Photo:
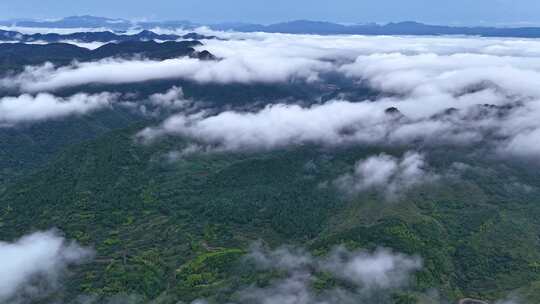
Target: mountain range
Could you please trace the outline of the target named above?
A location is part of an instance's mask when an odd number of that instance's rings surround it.
[[[509,37],[536,38],[540,37],[540,27],[503,27],[477,26],[473,27],[461,26],[432,25],[411,21],[384,24],[370,23],[362,23],[347,25],[329,22],[301,20],[266,25],[249,23],[233,23],[201,24],[183,20],[177,21],[152,21],[136,22],[123,19],[114,19],[90,16],[73,16],[53,21],[23,20],[14,20],[0,21],[0,25],[8,27],[12,26],[37,28],[77,28],[110,29],[116,31],[124,31],[135,28],[143,29],[164,28],[175,28],[194,29],[203,25],[215,30],[250,32],[287,33],[302,34],[319,34],[323,35],[338,34],[379,35],[471,35],[489,37]]]
[[[0,30],[0,41],[15,42],[44,42],[51,43],[67,41],[88,42],[109,42],[113,41],[117,42],[136,41],[141,41],[160,40],[165,41],[185,39],[195,40],[212,39],[216,39],[216,36],[207,36],[196,33],[189,33],[184,35],[166,34],[160,34],[147,30],[143,30],[136,34],[131,35],[115,33],[110,31],[88,32],[79,32],[67,34],[52,33],[40,34],[42,33],[30,34],[25,34],[15,31]]]
[[[161,43],[153,41],[126,41],[118,43],[108,43],[94,50],[92,50],[67,43],[32,44],[18,43],[10,43],[0,44],[0,68],[2,71],[9,70],[20,70],[22,66],[42,64],[46,62],[50,62],[59,65],[66,65],[74,61],[90,61],[103,59],[112,57],[117,58],[130,58],[135,56],[139,56],[154,60],[163,60],[186,56],[203,60],[212,60],[216,59],[214,55],[205,50],[199,52],[194,48],[203,44],[197,40],[190,41],[168,41]]]

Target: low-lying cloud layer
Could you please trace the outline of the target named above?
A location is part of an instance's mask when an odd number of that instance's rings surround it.
[[[540,133],[538,129],[540,125],[535,119],[540,113],[540,102],[518,102],[496,105],[483,105],[487,100],[496,102],[502,98],[495,92],[488,90],[457,98],[455,107],[419,99],[400,100],[389,98],[373,102],[334,101],[310,106],[275,104],[255,112],[228,111],[215,114],[199,113],[187,115],[182,113],[174,115],[155,128],[148,128],[139,134],[144,138],[150,139],[164,134],[184,136],[219,149],[232,151],[246,149],[256,150],[279,148],[292,145],[317,144],[334,146],[356,144],[385,145],[404,145],[422,142],[428,144],[446,144],[469,145],[485,142],[485,147],[497,152],[533,156],[539,149],[535,142]]]
[[[361,97],[345,100],[338,98],[327,103],[302,106],[275,104],[255,112],[231,111],[220,113],[177,114],[156,128],[147,130],[142,135],[175,134],[190,137],[200,142],[227,150],[250,149],[265,149],[310,143],[330,145],[352,144],[411,144],[419,141],[429,143],[471,145],[481,143],[496,153],[535,157],[540,149],[535,143],[540,139],[540,67],[540,41],[523,39],[497,39],[470,37],[382,37],[291,35],[255,33],[215,33],[230,40],[208,40],[203,47],[222,59],[214,61],[203,61],[191,58],[179,58],[162,61],[109,59],[90,63],[75,63],[69,66],[56,67],[50,64],[27,68],[22,73],[1,79],[1,85],[27,92],[53,91],[61,88],[96,83],[116,84],[161,79],[181,78],[203,83],[278,83],[302,81],[324,85],[330,74],[338,74],[357,84],[359,91],[367,87],[381,94],[377,97]],[[181,98],[170,95],[169,105],[181,105]]]
[[[539,148],[535,144],[540,134],[540,124],[536,119],[540,114],[540,43],[533,40],[487,39],[483,38],[347,37],[331,37],[264,34],[251,34],[244,40],[210,41],[204,46],[225,60],[215,62],[191,62],[197,67],[194,72],[189,68],[175,74],[186,73],[181,77],[204,82],[280,82],[300,79],[325,82],[324,74],[329,72],[338,73],[358,83],[359,89],[366,86],[381,93],[380,97],[367,100],[333,100],[324,104],[305,106],[274,104],[256,112],[230,111],[211,115],[204,112],[193,115],[179,114],[165,121],[161,127],[143,132],[149,136],[160,134],[177,134],[228,150],[277,148],[289,145],[312,143],[335,145],[352,143],[385,144],[407,144],[419,141],[449,144],[477,144],[488,139],[488,145],[496,152],[533,156],[538,154]],[[55,88],[62,84],[63,73],[54,70],[49,78],[38,78],[31,86]],[[85,68],[69,68],[65,75],[73,76],[90,70]],[[143,63],[115,62],[111,65],[122,64],[137,65]],[[163,64],[145,62],[152,66]]]
[[[96,62],[75,63],[71,66],[57,67],[49,63],[40,66],[28,67],[18,75],[0,80],[0,87],[17,88],[24,92],[54,91],[63,88],[83,85],[93,83],[112,84],[135,83],[153,80],[181,78],[204,83],[244,83],[261,82],[274,83],[290,81],[295,78],[311,81],[317,80],[320,71],[331,71],[331,64],[305,58],[279,62],[265,61],[258,57],[250,58],[227,58],[217,61],[204,61],[187,57],[161,61],[145,60],[139,60],[107,59]]]
[[[84,94],[77,94],[67,98],[62,98],[46,93],[40,93],[36,95],[24,94],[17,97],[6,97],[0,98],[0,127],[7,127],[22,123],[28,123],[41,121],[75,115],[81,115],[110,106],[116,100],[117,95],[109,93],[104,93],[92,95]]]
[[[39,232],[25,236],[12,243],[0,242],[0,287],[0,303],[25,303],[28,299],[46,296],[51,291],[56,289],[68,266],[84,262],[92,256],[92,251],[73,242],[68,242],[54,230],[46,232]]]
[[[319,75],[329,72],[340,72],[355,77],[366,78],[370,76],[369,71],[357,70],[350,71],[350,63],[357,61],[385,59],[384,56],[403,56],[412,60],[414,71],[436,68],[440,71],[463,70],[478,68],[504,71],[505,68],[512,68],[519,72],[537,74],[539,64],[540,44],[537,40],[470,38],[454,38],[340,36],[292,35],[257,33],[249,34],[213,33],[230,38],[229,40],[208,40],[199,48],[208,50],[223,60],[216,61],[203,61],[187,58],[181,58],[162,61],[134,60],[105,60],[89,64],[76,63],[69,67],[56,68],[50,65],[28,69],[13,79],[4,79],[4,86],[19,87],[24,91],[33,91],[51,90],[90,83],[127,83],[158,79],[183,78],[201,82],[235,83],[269,82],[282,82],[298,79],[312,81],[320,79]],[[403,68],[403,64],[394,59],[397,69]],[[509,78],[503,73],[498,73],[500,78]],[[475,71],[469,71],[473,77]]]

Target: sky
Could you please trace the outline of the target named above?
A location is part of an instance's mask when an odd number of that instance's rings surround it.
[[[474,25],[540,25],[540,0],[423,0],[374,0],[244,0],[157,0],[149,1],[115,0],[1,0],[0,5],[0,19],[27,18],[56,18],[75,15],[87,15],[144,20],[187,20],[204,23],[237,22],[272,23],[300,19],[318,20],[345,23],[404,21],[409,20],[437,24]]]

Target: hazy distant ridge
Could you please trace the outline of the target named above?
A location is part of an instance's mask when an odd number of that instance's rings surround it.
[[[216,30],[229,30],[245,32],[257,32],[308,34],[320,34],[324,35],[333,34],[385,35],[472,35],[490,37],[513,37],[536,38],[540,37],[540,27],[521,27],[517,28],[501,27],[462,27],[438,25],[429,25],[410,21],[384,24],[384,25],[372,23],[345,25],[335,23],[303,20],[266,25],[245,23],[224,23],[205,25]],[[113,19],[89,16],[76,16],[52,21],[18,20],[0,21],[0,25],[7,26],[32,27],[59,28],[107,28],[117,31],[124,31],[132,28],[151,29],[156,27],[169,28],[179,28],[192,29],[203,25],[184,20],[174,21],[134,22],[122,19]]]

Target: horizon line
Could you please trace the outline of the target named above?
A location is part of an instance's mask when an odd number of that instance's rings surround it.
[[[171,19],[133,18],[110,17],[104,16],[99,16],[87,14],[71,15],[62,17],[40,18],[28,18],[24,17],[16,18],[0,19],[0,22],[31,22],[50,23],[59,22],[71,18],[82,18],[86,17],[90,18],[103,19],[114,21],[122,21],[134,24],[141,23],[156,23],[179,22],[184,22],[199,26],[212,25],[238,24],[267,26],[297,22],[304,22],[325,23],[347,27],[353,26],[370,25],[375,25],[382,26],[392,24],[414,23],[431,26],[460,27],[474,28],[479,27],[506,28],[517,28],[540,27],[540,22],[525,21],[502,23],[500,22],[496,23],[480,22],[476,24],[471,24],[455,22],[439,24],[435,23],[406,19],[398,21],[374,21],[344,22],[324,20],[314,19],[303,19],[303,18],[278,21],[269,23],[259,22],[236,21],[208,22],[200,22],[187,19]]]

